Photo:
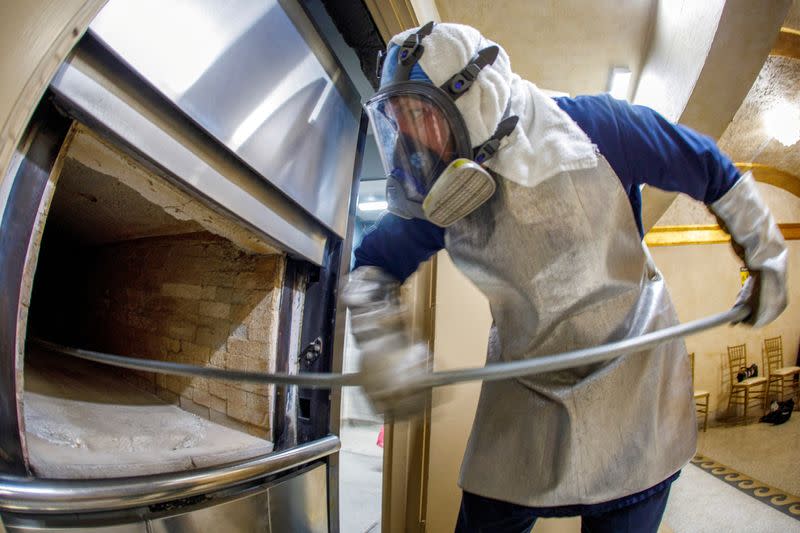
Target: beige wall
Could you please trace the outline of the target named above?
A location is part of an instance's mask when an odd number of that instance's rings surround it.
[[[774,323],[758,330],[742,326],[712,330],[687,339],[687,349],[695,354],[695,387],[711,392],[711,420],[724,416],[727,405],[730,378],[727,361],[727,345],[747,343],[748,362],[754,362],[763,370],[761,347],[764,338],[783,336],[784,364],[796,364],[800,331],[800,241],[787,241],[789,253],[789,307]],[[685,321],[721,311],[732,305],[740,288],[739,270],[741,263],[728,244],[652,247],[651,253],[667,282],[680,319]],[[758,190],[778,223],[800,223],[800,199],[785,190],[759,182]],[[715,224],[714,218],[702,204],[682,195],[659,221],[658,225]]]
[[[431,422],[429,483],[428,492],[427,531],[453,531],[462,493],[456,484],[461,461],[476,409],[480,386],[479,382],[434,389]],[[434,359],[434,369],[438,371],[466,367],[483,366],[491,321],[487,300],[469,280],[457,270],[445,252],[441,252],[437,257]]]
[[[717,225],[716,219],[703,203],[696,201],[685,195],[680,195],[669,209],[658,221],[657,226],[702,225]],[[800,197],[795,196],[783,189],[764,183],[756,183],[760,196],[769,207],[772,215],[777,223],[800,223]]]
[[[101,351],[211,367],[258,372],[274,371],[280,289],[283,275],[284,256],[247,254],[226,240],[206,232],[187,235],[139,239],[89,248],[68,248],[60,242],[56,251],[48,251],[47,233],[43,242],[31,307],[32,329],[42,337]],[[204,418],[271,440],[273,385],[229,382],[199,378],[119,370],[133,384]],[[57,287],[68,279],[68,287]]]
[[[800,333],[800,301],[797,282],[800,278],[800,241],[789,241],[789,285],[790,303],[784,314],[771,324],[758,330],[744,326],[724,327],[699,334],[686,340],[688,350],[695,353],[695,387],[710,392],[710,416],[712,420],[725,414],[729,388],[729,379],[726,346],[746,343],[748,363],[755,362],[762,370],[761,346],[764,338],[781,335],[783,339],[785,364],[794,364],[798,349],[798,337]],[[732,305],[741,286],[739,275],[740,262],[727,244],[660,247],[651,249],[652,256],[665,277],[679,316],[682,321],[692,320],[706,315],[723,311]]]

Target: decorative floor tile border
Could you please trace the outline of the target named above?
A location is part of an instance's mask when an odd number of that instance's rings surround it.
[[[795,519],[800,521],[800,497],[786,493],[786,492],[763,483],[705,456],[698,454],[690,462],[707,473],[719,479],[761,502]]]

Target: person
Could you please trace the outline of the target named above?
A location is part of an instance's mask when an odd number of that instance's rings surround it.
[[[395,35],[386,50],[379,91],[365,104],[387,175],[388,211],[355,251],[355,268],[342,295],[351,312],[353,333],[363,353],[362,371],[369,379],[366,389],[377,408],[396,415],[413,412],[424,404],[423,393],[413,385],[425,371],[426,348],[408,343],[404,310],[397,297],[398,286],[433,254],[445,248],[455,264],[488,298],[494,323],[490,330],[487,363],[518,360],[598,345],[655,331],[679,323],[664,282],[643,243],[640,186],[645,183],[665,190],[682,192],[707,204],[730,234],[751,275],[738,298],[751,306],[747,323],[759,327],[775,319],[786,306],[786,249],[780,233],[749,174],[741,175],[709,138],[666,120],[653,110],[614,99],[607,95],[551,98],[512,72],[506,51],[469,26],[433,23]],[[671,484],[695,451],[696,431],[690,373],[684,341],[675,340],[603,363],[522,378],[484,383],[459,478],[463,494],[456,531],[527,531],[538,517],[581,516],[584,531],[657,531]]]

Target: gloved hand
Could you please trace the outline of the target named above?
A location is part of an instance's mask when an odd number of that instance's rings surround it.
[[[362,354],[360,371],[365,381],[363,387],[375,410],[390,417],[405,417],[424,410],[428,399],[427,389],[420,386],[420,380],[428,376],[428,354],[425,344],[412,344],[407,329],[407,310],[400,304],[398,296],[399,283],[387,273],[377,267],[361,267],[352,272],[342,295],[343,301],[351,311],[351,331]]]
[[[388,419],[404,418],[423,412],[427,404],[430,389],[421,384],[421,380],[427,376],[428,356],[427,347],[421,343],[407,345],[403,348],[375,354],[364,352],[360,370],[365,380],[363,388],[376,412],[383,413]]]
[[[787,252],[783,238],[767,207],[759,195],[752,174],[748,172],[742,176],[725,195],[710,206],[722,226],[731,236],[734,249],[744,262],[750,272],[750,276],[740,291],[736,304],[747,303],[753,312],[743,321],[756,327],[761,327],[775,320],[787,306],[786,274]]]

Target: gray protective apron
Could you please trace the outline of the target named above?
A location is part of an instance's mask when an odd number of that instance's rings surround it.
[[[601,156],[597,168],[561,173],[529,189],[498,176],[497,192],[488,203],[446,231],[446,248],[455,264],[488,297],[494,322],[490,335],[487,362],[510,361],[598,345],[642,334],[679,323],[665,285],[641,240],[628,199],[615,172]],[[550,506],[599,503],[630,495],[656,485],[684,466],[696,450],[696,427],[689,364],[684,342],[680,340],[666,343],[644,353],[628,354],[603,364],[519,379],[484,383],[474,423],[462,466],[460,484],[467,492],[528,506]]]

